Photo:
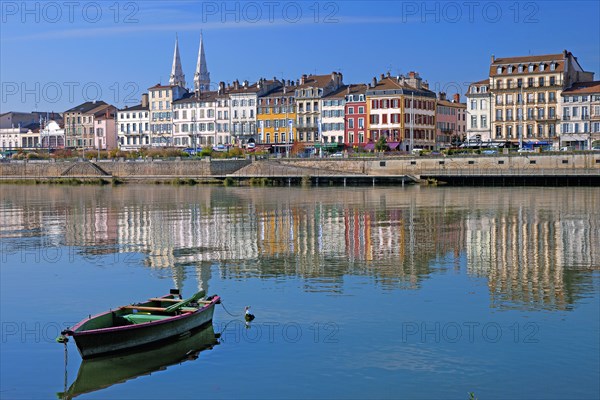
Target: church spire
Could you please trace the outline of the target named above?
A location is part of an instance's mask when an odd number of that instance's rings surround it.
[[[176,85],[185,88],[185,77],[183,73],[179,52],[178,43],[178,38],[176,34],[176,39],[174,52],[173,59],[172,69],[169,81],[170,85]]]
[[[208,71],[205,57],[203,40],[203,36],[201,31],[200,38],[200,42],[198,54],[197,63],[196,69],[194,77],[194,89],[196,93],[208,91],[210,87],[210,75]]]

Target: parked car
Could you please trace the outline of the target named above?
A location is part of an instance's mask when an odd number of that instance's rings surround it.
[[[533,149],[527,148],[521,148],[516,152],[521,153],[533,153],[534,151]]]
[[[333,153],[329,156],[335,158],[339,158],[343,157],[343,153],[341,152],[335,152],[337,153]]]
[[[185,148],[183,151],[190,155],[195,155],[203,149],[199,148]]]
[[[247,149],[255,149],[256,145],[254,142],[251,142],[247,144]]]
[[[498,153],[497,150],[493,149],[486,149],[481,151],[481,154],[488,155],[493,155]]]

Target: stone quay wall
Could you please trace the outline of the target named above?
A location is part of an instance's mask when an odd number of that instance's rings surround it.
[[[361,158],[288,159],[282,158],[258,159],[253,158],[230,160],[187,160],[183,159],[163,160],[101,160],[97,162],[52,160],[6,161],[0,162],[0,179],[44,179],[78,177],[98,178],[105,177],[138,180],[162,178],[171,179],[178,178],[222,178],[228,175],[245,175],[245,171],[254,171],[247,176],[267,177],[272,168],[249,168],[253,166],[268,165],[277,165],[279,169],[288,167],[300,171],[308,171],[308,175],[323,176],[333,174],[363,175],[376,177],[381,176],[418,176],[436,173],[449,174],[524,174],[545,175],[600,174],[600,152],[575,154],[553,154],[549,155],[533,153],[514,155],[440,157],[379,157]]]

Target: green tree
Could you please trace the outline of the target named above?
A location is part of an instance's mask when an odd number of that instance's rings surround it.
[[[388,149],[388,147],[386,139],[384,136],[380,136],[378,140],[375,145],[375,150],[378,151],[384,151]]]

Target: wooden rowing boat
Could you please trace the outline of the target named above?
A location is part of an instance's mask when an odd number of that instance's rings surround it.
[[[142,347],[150,344],[167,340],[212,322],[215,304],[220,303],[220,297],[215,295],[208,298],[203,298],[205,292],[199,292],[190,298],[183,301],[177,290],[171,290],[170,294],[160,297],[152,298],[144,302],[127,305],[86,318],[69,329],[64,330],[61,335],[73,337],[81,355],[85,359]]]

